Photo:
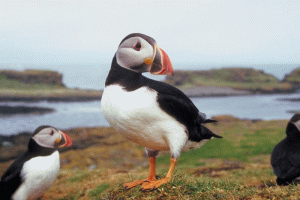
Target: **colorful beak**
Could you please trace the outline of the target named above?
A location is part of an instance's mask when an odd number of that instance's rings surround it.
[[[67,147],[72,145],[73,144],[72,141],[69,136],[65,133],[61,131],[60,132],[62,136],[61,141],[59,143],[59,148],[63,147]]]
[[[166,52],[163,50],[157,45],[156,44],[155,49],[156,51],[153,63],[150,70],[150,73],[156,75],[165,75],[169,74],[173,75],[173,67],[170,59]]]

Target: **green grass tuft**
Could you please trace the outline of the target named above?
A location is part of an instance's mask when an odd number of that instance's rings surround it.
[[[99,199],[101,194],[105,191],[110,187],[110,185],[106,183],[103,183],[97,186],[97,187],[89,192],[89,196],[92,198],[94,198]]]
[[[73,178],[72,176],[68,181],[73,182],[78,182],[82,181],[90,176],[90,174],[89,173],[85,173],[83,174],[78,174],[80,175],[76,174]]]

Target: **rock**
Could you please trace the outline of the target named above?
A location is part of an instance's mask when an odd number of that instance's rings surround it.
[[[0,106],[0,115],[6,115],[23,114],[43,114],[48,113],[56,111],[55,110],[51,108],[34,107],[18,106]]]

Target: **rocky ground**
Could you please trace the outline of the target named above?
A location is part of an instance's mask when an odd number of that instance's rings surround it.
[[[3,115],[7,116],[6,115],[23,114],[43,114],[47,113],[54,112],[54,109],[50,108],[33,107],[19,106],[0,106],[0,116]]]
[[[208,97],[227,96],[245,95],[249,95],[254,94],[249,91],[243,90],[238,90],[231,88],[227,87],[209,86],[198,86],[196,87],[195,87],[183,89],[182,90],[187,96],[192,97]]]

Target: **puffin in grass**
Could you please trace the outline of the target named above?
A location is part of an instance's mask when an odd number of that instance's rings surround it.
[[[296,178],[300,178],[300,114],[295,114],[291,119],[288,124],[286,130],[286,138],[285,138],[275,146],[272,152],[271,159],[271,164],[273,168],[274,172],[277,177],[276,181],[278,185],[288,185],[294,182]]]
[[[65,133],[51,126],[39,126],[34,132],[28,143],[28,149],[25,153],[18,157],[14,163],[10,165],[8,169],[4,173],[1,178],[0,187],[1,200],[34,200],[40,198],[55,180],[58,174],[60,167],[60,162],[58,148],[66,147],[72,145],[72,142],[69,136]]]
[[[145,179],[123,184],[124,188],[131,188],[142,184],[142,190],[153,190],[170,181],[174,171],[175,166],[183,148],[190,142],[196,143],[214,137],[221,138],[202,125],[202,124],[216,121],[206,118],[204,113],[201,113],[187,96],[178,89],[168,84],[150,79],[141,74],[148,72],[155,75],[173,74],[173,68],[170,60],[167,54],[159,47],[154,39],[146,35],[138,33],[134,33],[128,35],[122,40],[112,61],[111,68],[105,83],[105,87],[101,101],[101,109],[106,119],[115,130],[130,140],[144,146],[150,163],[149,175]],[[160,180],[156,180],[155,167],[156,157],[159,151],[170,151],[171,157],[171,162],[169,170],[166,176]]]

